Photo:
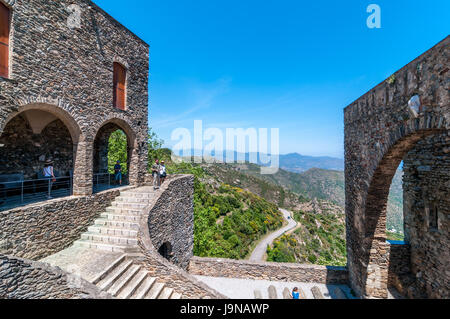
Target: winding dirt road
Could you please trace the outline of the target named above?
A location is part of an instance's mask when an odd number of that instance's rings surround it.
[[[281,228],[262,239],[260,243],[256,246],[251,255],[249,259],[251,261],[265,261],[265,257],[266,251],[268,246],[271,245],[274,240],[282,235],[289,230],[293,229],[297,226],[297,222],[292,218],[291,212],[284,209],[279,209],[283,214],[284,218],[288,223],[288,225],[282,228]]]

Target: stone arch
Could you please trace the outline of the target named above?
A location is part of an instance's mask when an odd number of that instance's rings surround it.
[[[447,126],[443,117],[428,114],[419,119],[413,119],[399,125],[397,129],[389,134],[389,138],[387,142],[380,146],[380,150],[378,164],[372,168],[371,176],[363,207],[362,222],[360,222],[363,226],[363,239],[361,243],[364,252],[361,257],[360,263],[361,267],[361,284],[365,290],[364,294],[370,296],[387,297],[389,261],[391,259],[389,245],[386,241],[386,212],[390,186],[394,175],[403,158],[407,155],[409,151],[415,147],[417,143],[432,135],[448,131]]]
[[[60,107],[56,105],[44,103],[33,103],[20,106],[16,112],[10,113],[4,122],[0,127],[0,135],[8,123],[14,118],[20,114],[31,111],[31,112],[36,111],[44,112],[48,113],[61,120],[68,129],[71,135],[73,143],[76,144],[81,140],[85,139],[83,135],[79,125],[69,112]],[[45,122],[47,119],[44,119]]]
[[[360,288],[359,295],[371,297],[387,297],[389,262],[391,255],[390,246],[386,241],[386,210],[391,182],[399,165],[405,156],[420,142],[431,136],[449,132],[450,128],[445,116],[431,113],[426,113],[417,118],[411,119],[398,124],[395,128],[386,133],[387,138],[385,142],[376,144],[377,153],[373,148],[374,159],[367,172],[369,183],[367,183],[367,191],[359,194],[361,203],[361,212],[355,208],[353,225],[346,225],[360,230],[360,240],[356,244],[360,247],[349,246],[349,259],[356,257],[359,261],[349,260],[349,267],[352,273],[358,273],[357,277],[351,275],[352,285]]]
[[[136,134],[129,123],[129,121],[123,118],[110,116],[95,128],[95,134],[93,140],[93,160],[92,173],[99,173],[95,171],[105,170],[105,164],[101,154],[107,152],[107,145],[109,137],[113,132],[119,129],[123,131],[127,137],[127,162],[129,179],[129,183],[133,185],[137,184],[139,179],[139,162],[140,160],[138,151],[139,147]]]
[[[86,181],[84,169],[87,165],[85,156],[86,150],[86,136],[73,116],[64,108],[58,104],[52,104],[44,102],[30,101],[30,103],[24,104],[16,108],[14,112],[9,113],[0,124],[0,136],[2,135],[7,125],[19,117],[26,118],[27,122],[31,128],[34,134],[39,134],[46,130],[46,128],[54,122],[61,121],[65,129],[67,129],[70,135],[72,148],[72,167],[67,169],[73,176],[73,193],[76,195],[82,195],[89,194],[84,191]]]
[[[440,184],[436,196],[442,211],[436,213],[444,220],[448,219],[450,201],[447,197],[449,181],[450,161],[448,154],[450,147],[449,129],[450,117],[450,109],[448,85],[448,54],[450,37],[448,37],[395,73],[387,80],[382,82],[345,108],[345,181],[347,260],[350,284],[358,296],[370,298],[387,298],[388,279],[392,284],[400,268],[410,267],[411,282],[405,281],[395,287],[413,287],[420,283],[422,288],[428,286],[426,295],[444,298],[449,295],[448,282],[448,275],[439,265],[447,262],[444,255],[437,251],[434,247],[449,247],[449,241],[447,223],[438,234],[430,234],[421,220],[421,215],[427,214],[423,207],[423,191],[415,192],[427,184],[436,189],[435,185]],[[401,248],[386,243],[386,206],[390,185],[395,171],[403,158],[406,169],[404,173],[403,197],[409,200],[404,206],[405,228],[405,238],[409,231],[411,244]],[[420,263],[421,256],[426,256],[430,263]],[[431,165],[426,171],[416,174],[425,165]],[[397,268],[395,263],[402,260],[408,262]],[[393,259],[392,251],[401,252],[398,257]],[[421,283],[419,269],[425,269]],[[406,216],[413,216],[410,222],[406,222]],[[427,238],[426,245],[420,242],[423,238]],[[446,180],[441,186],[440,179]]]

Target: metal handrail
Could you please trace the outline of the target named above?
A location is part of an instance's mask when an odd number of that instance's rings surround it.
[[[26,202],[36,202],[48,199],[53,195],[57,197],[63,197],[72,195],[73,191],[73,176],[55,176],[55,181],[53,181],[53,177],[40,178],[36,179],[28,179],[8,181],[0,181],[0,205],[3,206],[10,204],[14,205],[17,204],[23,204]],[[59,191],[53,190],[53,188],[59,189]],[[64,189],[64,191],[60,190]]]
[[[112,185],[111,182],[111,177],[115,175],[112,173],[106,172],[108,173],[97,173],[93,174],[93,180],[94,192],[102,191],[105,190],[117,187],[117,185]],[[128,176],[124,174],[122,174],[122,186],[128,185]],[[106,177],[107,175],[107,183],[102,183],[106,181],[105,180],[104,178],[102,179],[101,177]],[[99,186],[101,187],[99,188],[95,188]]]

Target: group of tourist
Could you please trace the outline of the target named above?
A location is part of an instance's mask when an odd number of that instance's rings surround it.
[[[155,159],[155,163],[152,166],[153,185],[154,189],[159,189],[164,182],[167,176],[165,162],[165,160],[159,161],[159,159]],[[49,180],[49,187],[48,198],[50,199],[51,184],[56,181],[54,173],[53,163],[51,160],[47,160],[44,167],[43,172],[44,178]],[[122,185],[122,167],[120,161],[117,161],[114,167],[114,177],[117,184]]]
[[[160,188],[160,187],[164,182],[167,175],[166,171],[165,162],[163,159],[160,163],[159,159],[155,159],[155,163],[152,166],[151,171],[152,169],[153,183],[153,187],[155,190]]]

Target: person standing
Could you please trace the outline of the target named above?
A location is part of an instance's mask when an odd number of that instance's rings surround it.
[[[122,186],[122,168],[120,164],[120,163],[119,159],[116,163],[116,165],[114,167],[115,175],[115,177],[116,185],[118,181],[120,186],[121,184]]]
[[[292,295],[292,299],[300,299],[300,295],[297,287],[296,286],[293,290]]]
[[[160,184],[162,185],[164,182],[166,178],[167,174],[166,172],[165,161],[161,161],[161,163],[160,168],[161,166],[160,173]]]
[[[50,159],[45,162],[44,170],[43,168],[43,174],[45,179],[48,180],[48,190],[47,199],[52,199],[51,194],[51,190],[53,182],[57,181],[56,180],[54,173],[53,163]]]
[[[161,167],[158,159],[155,159],[155,162],[152,167],[153,185],[154,190],[159,189],[160,187],[160,175]]]

